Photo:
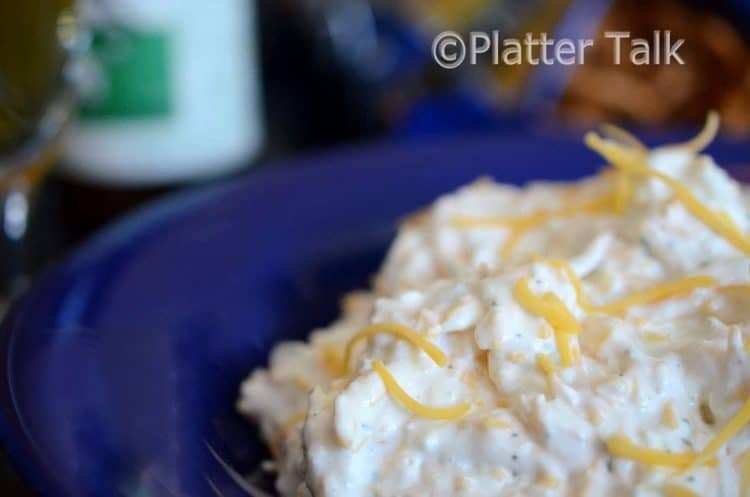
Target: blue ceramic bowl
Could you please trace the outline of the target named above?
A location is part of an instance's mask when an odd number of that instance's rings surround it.
[[[0,336],[0,436],[23,475],[42,494],[56,496],[172,496],[247,495],[236,475],[250,473],[266,455],[254,428],[233,412],[239,383],[250,370],[265,363],[270,346],[279,339],[302,338],[311,328],[325,324],[336,315],[338,298],[347,291],[367,285],[393,235],[399,217],[430,202],[433,198],[483,174],[516,183],[537,178],[572,179],[594,171],[601,162],[577,140],[537,138],[475,138],[352,149],[269,168],[233,182],[170,198],[144,210],[105,231],[40,278],[6,317]],[[712,149],[721,160],[735,162],[749,156],[746,144],[727,144]]]

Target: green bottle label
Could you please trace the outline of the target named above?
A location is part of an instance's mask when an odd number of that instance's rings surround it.
[[[137,118],[160,117],[169,115],[171,109],[170,60],[170,49],[168,37],[161,33],[149,32],[118,28],[94,33],[92,41],[91,54],[94,66],[94,90],[91,95],[85,97],[80,109],[80,117],[84,120],[120,118]]]

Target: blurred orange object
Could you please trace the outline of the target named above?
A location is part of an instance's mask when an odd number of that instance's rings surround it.
[[[716,14],[702,10],[692,9],[675,0],[663,0],[648,2],[633,0],[621,0],[616,3],[599,28],[595,44],[587,55],[586,63],[576,69],[557,109],[558,116],[565,120],[585,125],[604,120],[629,121],[648,124],[699,123],[710,109],[720,111],[726,131],[737,134],[750,134],[750,49],[737,31],[728,21]],[[638,37],[650,39],[654,30],[671,30],[673,39],[683,38],[687,41],[679,51],[686,65],[634,65],[624,57],[621,65],[614,65],[612,54],[614,40],[603,38],[606,31],[630,31],[633,38]]]

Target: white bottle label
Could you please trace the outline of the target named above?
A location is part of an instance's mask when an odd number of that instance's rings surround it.
[[[110,184],[148,185],[212,176],[249,163],[260,147],[262,136],[253,0],[192,0],[168,1],[138,0],[100,0],[84,8],[84,19],[92,28],[92,48],[86,67],[79,120],[73,127],[65,145],[64,162],[68,171],[86,180]]]

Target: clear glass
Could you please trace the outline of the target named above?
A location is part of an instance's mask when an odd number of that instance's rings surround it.
[[[85,44],[78,24],[73,0],[32,0],[20,2],[4,2],[0,7],[0,286],[0,296],[11,296],[24,287],[26,274],[25,253],[25,240],[35,187],[44,179],[58,157],[59,139],[75,108],[74,82],[77,62]]]

